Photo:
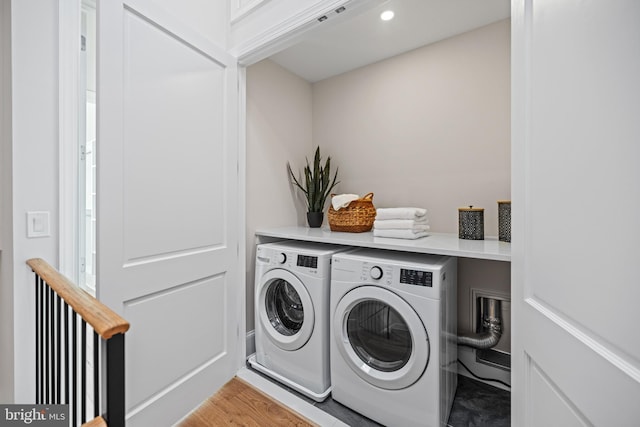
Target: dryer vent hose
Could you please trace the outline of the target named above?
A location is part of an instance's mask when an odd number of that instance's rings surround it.
[[[477,333],[461,334],[459,335],[457,340],[458,344],[478,349],[488,349],[497,345],[500,339],[502,334],[501,305],[499,300],[495,299],[487,299],[487,309],[483,317],[482,325],[484,332]]]

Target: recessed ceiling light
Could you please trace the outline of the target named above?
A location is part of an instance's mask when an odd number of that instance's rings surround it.
[[[394,15],[394,12],[390,10],[385,10],[387,11],[382,12],[380,16],[380,17],[383,21],[387,21],[393,19]]]

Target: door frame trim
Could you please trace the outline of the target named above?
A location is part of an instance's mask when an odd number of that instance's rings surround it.
[[[79,158],[78,148],[79,132],[79,89],[78,85],[79,77],[80,52],[75,47],[79,47],[81,10],[81,0],[73,2],[67,1],[59,1],[59,30],[58,37],[59,63],[58,67],[59,71],[58,89],[59,127],[58,139],[59,143],[59,215],[58,268],[61,273],[78,283],[79,265],[79,245],[77,233],[79,221],[77,186],[79,178],[78,164]]]

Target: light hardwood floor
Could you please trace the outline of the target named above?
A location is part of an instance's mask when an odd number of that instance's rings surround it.
[[[213,396],[208,399],[195,411],[179,424],[179,427],[206,427],[239,426],[256,427],[275,426],[319,427],[318,425],[295,413],[239,378],[235,377]]]

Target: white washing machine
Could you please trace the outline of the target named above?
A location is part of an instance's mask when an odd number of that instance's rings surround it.
[[[333,399],[386,426],[431,426],[446,426],[457,385],[457,347],[456,343],[457,323],[457,259],[449,257],[364,249],[333,256],[331,295],[331,322],[332,334],[330,360]]]
[[[255,332],[256,354],[249,359],[251,366],[318,402],[326,399],[331,390],[329,363],[329,305],[331,262],[332,255],[345,250],[345,247],[311,242],[291,242],[290,241],[258,245],[256,253],[255,297]]]

